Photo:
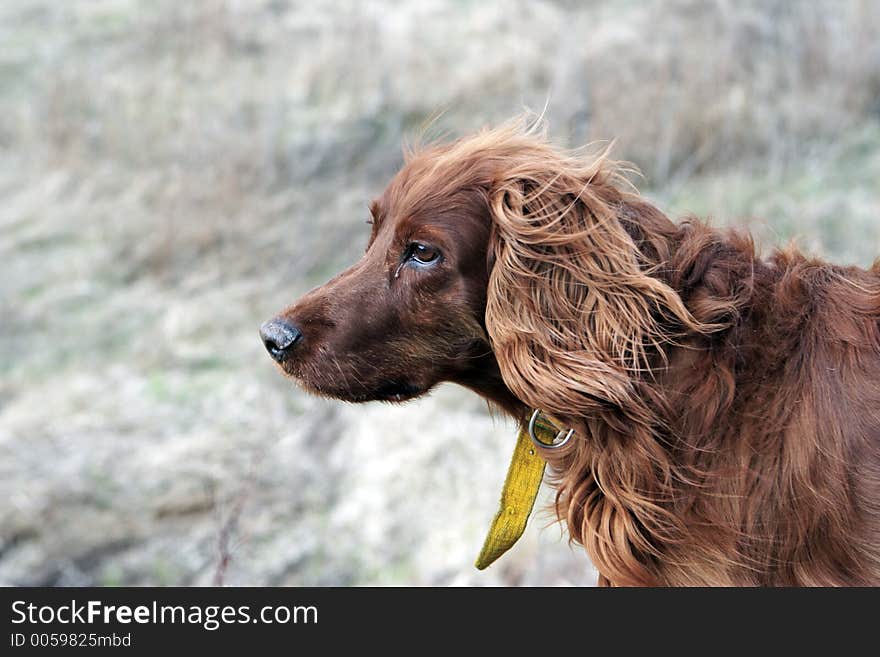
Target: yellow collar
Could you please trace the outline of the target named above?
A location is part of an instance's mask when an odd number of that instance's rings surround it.
[[[528,424],[520,427],[514,451],[503,486],[499,509],[493,520],[475,565],[477,569],[485,569],[512,547],[524,532],[541,484],[546,463],[536,448],[537,444],[546,449],[558,449],[568,442],[573,434],[574,430],[563,431],[539,411],[535,409]]]

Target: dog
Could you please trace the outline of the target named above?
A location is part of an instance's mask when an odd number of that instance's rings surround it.
[[[450,142],[435,142],[409,149],[402,167],[372,207],[369,246],[359,262],[296,302],[260,328],[264,345],[286,374],[312,393],[353,402],[410,400],[449,380],[470,389],[521,423],[537,408],[576,432],[561,450],[542,449],[557,489],[555,506],[573,541],[584,545],[604,585],[661,586],[880,585],[880,260],[870,270],[832,265],[788,247],[762,260],[746,232],[715,229],[694,217],[675,224],[628,183],[627,170],[604,153],[592,157],[554,147],[540,131],[517,121]]]

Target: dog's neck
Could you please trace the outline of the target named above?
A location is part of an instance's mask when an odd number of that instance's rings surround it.
[[[452,381],[473,391],[485,399],[492,405],[520,422],[524,422],[528,418],[529,408],[510,391],[503,379],[495,356],[491,351],[471,360],[471,365],[466,371],[457,375]]]

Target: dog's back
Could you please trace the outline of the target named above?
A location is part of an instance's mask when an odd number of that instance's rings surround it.
[[[711,299],[740,299],[730,330],[671,351],[670,366],[661,379],[676,394],[679,437],[689,444],[678,451],[696,477],[705,472],[685,513],[695,540],[680,549],[672,546],[657,571],[658,581],[667,584],[799,585],[880,584],[880,271],[838,267],[806,258],[792,250],[778,253],[766,264],[748,257],[748,242],[731,233],[727,249],[716,250],[715,265],[708,263],[701,277],[682,289],[696,313]],[[719,282],[718,271],[733,272],[731,261],[750,261],[748,270]]]
[[[760,514],[776,518],[776,540],[785,550],[770,550],[766,557],[780,560],[776,577],[784,584],[880,584],[880,271],[837,267],[784,252],[773,259],[778,277],[768,301],[763,355],[752,362],[752,382],[744,392],[742,416],[744,424],[751,408],[767,408],[768,416],[754,421],[755,434],[768,442],[751,445],[761,453],[748,459],[761,465],[761,472],[748,471],[752,486],[761,487],[760,478],[774,474],[777,482],[767,492],[769,505],[777,508]],[[758,529],[760,515],[743,530]]]

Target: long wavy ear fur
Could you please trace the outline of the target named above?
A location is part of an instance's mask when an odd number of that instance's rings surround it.
[[[522,140],[516,156],[509,159],[492,186],[489,200],[494,232],[491,248],[495,263],[490,277],[486,318],[487,328],[507,386],[525,403],[565,418],[582,418],[591,410],[606,408],[633,409],[634,380],[650,370],[653,359],[662,358],[664,347],[685,329],[706,331],[690,314],[675,291],[651,273],[651,265],[620,217],[643,203],[620,188],[627,184],[618,166],[602,154],[590,162],[558,151],[532,135],[507,137]]]
[[[489,190],[489,202],[493,231],[490,254],[494,261],[488,288],[486,326],[506,385],[524,404],[550,412],[582,434],[561,453],[546,454],[557,476],[557,513],[566,520],[572,539],[585,545],[599,571],[619,584],[651,584],[656,582],[644,564],[661,555],[658,546],[676,544],[689,531],[665,502],[674,497],[675,483],[692,475],[679,470],[664,447],[665,401],[651,386],[652,371],[666,360],[666,349],[686,334],[713,332],[723,327],[695,319],[657,270],[667,259],[677,228],[657,210],[628,191],[619,166],[604,153],[590,160],[556,150],[535,135],[508,133],[503,136],[510,149]]]

